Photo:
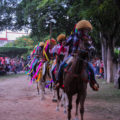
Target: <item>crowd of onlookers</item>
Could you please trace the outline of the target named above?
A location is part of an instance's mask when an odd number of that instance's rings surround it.
[[[95,58],[92,62],[94,69],[95,75],[99,78],[105,79],[104,78],[104,66],[103,61],[98,58]],[[120,68],[118,69],[117,78],[118,87],[120,90]]]
[[[18,57],[14,58],[2,57],[0,57],[0,74],[4,74],[8,72],[14,72],[16,75],[16,73],[24,70],[24,65],[25,67],[26,61],[22,58],[16,58]]]
[[[92,62],[94,69],[95,75],[99,77],[100,78],[104,78],[104,66],[103,61],[98,58],[95,58]]]

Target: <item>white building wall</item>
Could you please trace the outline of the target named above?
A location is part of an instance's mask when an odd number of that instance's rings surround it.
[[[16,40],[17,38],[28,35],[30,34],[30,30],[29,29],[27,33],[25,30],[19,31],[15,31],[7,30],[5,31],[0,31],[0,38],[6,38],[7,37],[8,41],[2,40],[0,40],[0,46],[2,46],[9,42],[10,41]],[[6,34],[7,32],[7,35]]]

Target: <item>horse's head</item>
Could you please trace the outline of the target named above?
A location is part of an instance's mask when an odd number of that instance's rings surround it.
[[[74,64],[73,68],[75,68],[74,71],[76,74],[82,73],[80,72],[84,69],[86,69],[86,66],[87,62],[86,62],[88,58],[88,52],[84,50],[79,50],[77,53],[76,57],[75,55],[75,60],[72,62],[74,63],[73,66]]]
[[[77,58],[81,60],[87,60],[88,58],[88,52],[85,50],[80,50],[79,49]]]
[[[91,59],[95,56],[96,52],[96,50],[94,46],[90,46],[92,47],[89,47],[89,58]]]

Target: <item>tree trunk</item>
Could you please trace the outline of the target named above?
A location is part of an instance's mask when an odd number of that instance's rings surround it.
[[[102,47],[102,56],[104,63],[104,79],[107,80],[107,48],[105,40],[104,41]],[[104,39],[104,38],[103,37],[103,39]]]
[[[111,49],[114,49],[109,46],[111,45],[108,45],[107,52],[107,83],[109,83],[113,81],[114,80],[113,75],[113,65],[112,56]]]
[[[102,35],[100,32],[101,45],[102,51],[102,58],[104,65],[104,79],[107,80],[107,47],[106,40]]]
[[[119,65],[116,63],[114,63],[113,68],[114,81],[114,85],[117,89],[118,85],[118,76],[119,78],[118,71]]]

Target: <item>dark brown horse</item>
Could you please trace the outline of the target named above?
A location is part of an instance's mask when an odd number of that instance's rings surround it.
[[[66,99],[65,95],[67,94],[64,94],[64,90],[62,86],[61,86],[56,89],[57,95],[57,104],[56,111],[59,111],[59,105],[61,100],[61,106],[64,106],[64,113],[66,113],[66,101],[65,97]],[[56,65],[56,71],[55,76],[57,77],[59,66],[62,61],[63,61],[64,57],[65,56],[57,56]]]
[[[78,107],[80,102],[80,108],[81,120],[83,120],[84,108],[84,104],[87,92],[87,88],[88,76],[86,69],[87,67],[87,63],[86,58],[87,60],[88,54],[84,51],[79,51],[79,52],[76,57],[75,56],[72,64],[68,71],[66,73],[64,79],[64,88],[66,95],[67,93],[68,101],[68,120],[71,120],[71,116],[72,104],[72,96],[75,94],[77,94],[76,105],[76,119],[78,119]]]

